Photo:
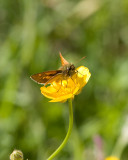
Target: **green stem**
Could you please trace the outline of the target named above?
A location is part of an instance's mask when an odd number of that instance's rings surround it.
[[[73,125],[73,116],[72,103],[72,99],[70,99],[68,100],[69,104],[69,126],[67,134],[65,138],[61,144],[53,153],[48,159],[47,157],[47,160],[51,160],[55,157],[56,157],[57,154],[63,149],[67,142],[71,133]]]

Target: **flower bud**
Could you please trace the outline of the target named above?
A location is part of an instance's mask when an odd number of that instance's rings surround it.
[[[19,150],[14,150],[10,156],[10,160],[23,160],[23,153]]]

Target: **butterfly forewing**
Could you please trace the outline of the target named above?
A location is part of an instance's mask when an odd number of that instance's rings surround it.
[[[50,80],[54,78],[52,77],[56,77],[58,74],[62,73],[62,70],[51,70],[53,71],[48,71],[35,74],[34,74],[31,76],[30,77],[31,79],[38,83],[43,84],[48,83],[46,84],[50,83]]]

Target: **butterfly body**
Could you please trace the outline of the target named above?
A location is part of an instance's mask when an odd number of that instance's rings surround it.
[[[74,65],[69,63],[69,64],[62,66],[61,68],[63,75],[65,78],[68,77],[72,76],[75,72],[75,66]]]

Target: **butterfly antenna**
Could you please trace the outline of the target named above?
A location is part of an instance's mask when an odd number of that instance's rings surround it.
[[[76,64],[85,58],[87,57],[85,56],[83,57],[74,64]]]

